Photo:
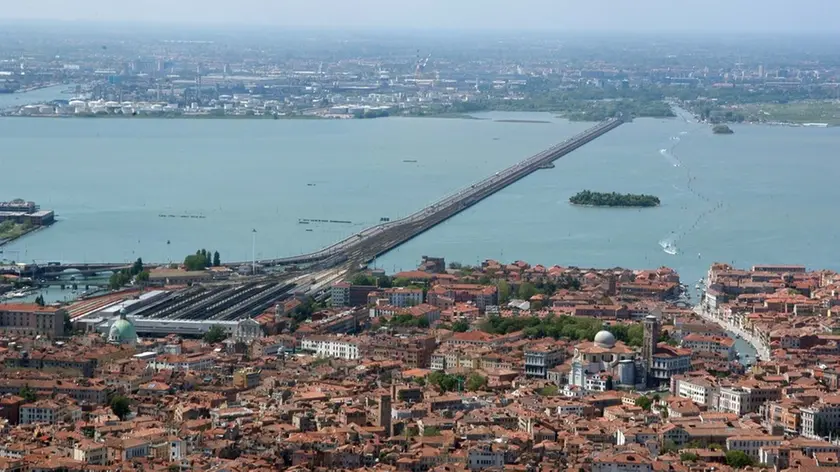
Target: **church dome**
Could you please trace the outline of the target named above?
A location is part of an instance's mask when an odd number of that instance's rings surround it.
[[[604,348],[611,348],[615,346],[616,340],[613,334],[606,330],[602,330],[597,333],[594,338],[594,342],[596,346]]]
[[[111,325],[108,336],[108,342],[118,344],[129,344],[134,345],[137,340],[136,330],[133,324],[126,317],[124,308],[120,313],[120,318]]]

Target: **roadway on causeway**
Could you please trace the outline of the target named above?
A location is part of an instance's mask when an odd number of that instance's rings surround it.
[[[486,178],[404,218],[380,224],[366,229],[328,247],[312,253],[283,258],[258,261],[264,266],[310,265],[316,270],[344,267],[351,269],[389,251],[536,171],[547,167],[556,160],[620,126],[625,121],[620,118],[614,118],[602,122],[578,134]],[[48,272],[76,269],[84,271],[104,270],[125,267],[125,263],[104,264],[72,264],[40,267]],[[225,263],[229,268],[252,263],[251,261]]]
[[[583,132],[485,179],[445,198],[405,218],[374,226],[320,251],[305,255],[260,262],[265,265],[283,265],[312,263],[319,268],[335,267],[346,262],[353,264],[363,264],[389,251],[536,171],[621,125],[624,121],[620,119],[613,119],[602,122]]]

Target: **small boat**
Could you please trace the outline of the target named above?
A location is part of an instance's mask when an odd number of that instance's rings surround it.
[[[168,239],[166,243],[167,245],[171,244],[171,241],[169,240]]]
[[[677,253],[677,248],[672,243],[668,243],[664,245],[663,250],[666,253],[670,255],[676,255]]]
[[[313,232],[313,229],[306,229],[307,232]]]
[[[402,161],[405,163],[416,163],[419,161],[415,160],[413,160],[407,159]]]

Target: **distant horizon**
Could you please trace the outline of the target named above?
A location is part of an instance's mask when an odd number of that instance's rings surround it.
[[[521,0],[515,3],[499,0],[426,0],[422,2],[395,2],[391,0],[358,0],[352,3],[341,0],[238,0],[235,4],[213,0],[147,0],[137,3],[124,3],[111,0],[29,0],[3,5],[2,22],[46,22],[143,25],[254,28],[266,27],[299,29],[342,30],[367,29],[437,31],[446,30],[469,31],[662,33],[751,34],[821,34],[837,32],[835,19],[840,13],[840,3],[833,0],[800,0],[794,3],[787,0],[707,0],[703,2],[674,2],[670,0],[589,0],[585,2],[566,0]]]
[[[663,35],[678,38],[696,39],[700,35],[708,41],[737,38],[807,38],[840,37],[840,29],[815,30],[799,31],[795,30],[777,31],[752,30],[723,32],[712,30],[690,29],[628,30],[612,29],[556,29],[542,28],[520,29],[509,27],[483,27],[465,28],[443,27],[413,27],[349,25],[283,25],[234,23],[194,22],[175,20],[148,20],[144,21],[87,19],[83,20],[57,19],[16,19],[0,18],[0,26],[12,28],[33,29],[59,26],[70,31],[82,31],[93,28],[96,32],[113,28],[124,30],[115,32],[131,32],[173,27],[177,25],[180,29],[172,30],[173,36],[180,36],[192,32],[216,34],[224,34],[229,32],[260,33],[273,32],[278,34],[289,33],[367,33],[371,35],[386,34],[409,36],[417,35],[440,34],[472,36],[486,34],[517,34],[530,36],[573,37],[581,38],[594,36],[609,37],[659,38]]]

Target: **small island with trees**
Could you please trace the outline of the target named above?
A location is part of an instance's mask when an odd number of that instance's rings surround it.
[[[660,200],[657,196],[642,194],[621,194],[614,192],[607,193],[595,192],[585,190],[576,194],[569,198],[569,202],[575,205],[591,206],[622,207],[653,207],[660,205]]]
[[[718,124],[714,126],[713,126],[712,130],[714,134],[733,134],[734,132],[730,127],[724,124]]]

